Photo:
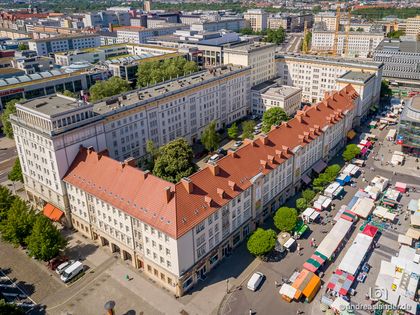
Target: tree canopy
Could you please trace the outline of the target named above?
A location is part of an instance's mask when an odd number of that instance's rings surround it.
[[[28,50],[29,48],[28,44],[23,43],[19,43],[18,48],[19,51]]]
[[[279,230],[283,232],[283,231],[290,232],[296,227],[298,216],[296,209],[287,207],[280,207],[276,212],[273,219],[274,219],[274,224]]]
[[[159,155],[155,161],[153,172],[154,175],[173,183],[177,183],[181,178],[190,176],[196,170],[196,166],[193,162],[193,152],[187,141],[183,138],[179,138],[168,143],[159,149]]]
[[[73,92],[68,90],[64,90],[62,94],[65,96],[75,98],[77,97],[76,93]]]
[[[405,31],[401,30],[396,30],[398,31],[392,31],[387,33],[387,37],[390,38],[396,39],[400,38],[400,37],[405,35]]]
[[[216,130],[216,121],[213,121],[205,128],[201,137],[201,141],[204,146],[206,150],[210,152],[215,150],[219,147],[220,141],[220,137]]]
[[[5,303],[7,302],[3,299],[0,299],[0,314],[9,315],[23,315],[26,313],[20,307],[15,304],[11,303]]]
[[[31,234],[26,238],[26,241],[30,256],[46,261],[51,259],[59,254],[59,251],[65,247],[67,242],[66,241],[59,231],[52,223],[48,218],[42,215],[38,215],[35,220]]]
[[[99,81],[94,84],[89,90],[90,96],[90,101],[95,101],[103,99],[112,96],[129,91],[131,89],[129,83],[125,80],[118,77],[114,76],[109,79],[105,81]]]
[[[2,234],[3,239],[16,245],[25,244],[26,237],[30,235],[34,222],[35,218],[35,214],[32,210],[28,208],[27,204],[19,198],[15,198],[8,212],[5,220],[0,223],[0,231]]]
[[[350,161],[360,154],[361,150],[356,144],[350,144],[348,145],[347,145],[342,155],[343,159],[346,161]]]
[[[312,201],[315,198],[316,194],[313,190],[309,189],[307,189],[302,192],[302,198],[304,198],[308,203]]]
[[[320,174],[319,175],[318,177],[314,179],[313,184],[313,189],[317,191],[321,191],[322,189],[333,181],[334,181],[337,176],[339,173],[341,168],[337,163],[326,168],[324,172]]]
[[[281,43],[283,43],[286,37],[286,33],[283,27],[280,26],[278,29],[269,29],[267,30],[267,34],[265,38],[265,41],[278,45]]]
[[[7,187],[0,185],[0,223],[5,219],[7,218],[7,214],[9,210],[15,199],[15,197],[10,191]]]
[[[255,123],[253,120],[250,120],[242,122],[242,139],[253,139],[254,137],[253,133],[254,131]]]
[[[264,112],[262,120],[262,131],[265,133],[269,132],[272,126],[275,125],[279,125],[282,121],[286,121],[288,120],[288,116],[287,115],[283,109],[279,107],[272,107]]]
[[[302,52],[307,53],[309,53],[310,49],[311,42],[312,38],[312,32],[310,32],[308,31],[305,36],[302,43]]]
[[[9,120],[9,116],[16,113],[16,107],[15,105],[21,100],[15,99],[14,99],[7,102],[3,112],[1,115],[1,121],[3,126],[2,129],[5,136],[11,139],[13,139],[13,129],[11,124]]]
[[[232,139],[236,139],[238,137],[239,129],[236,123],[236,122],[232,124],[231,127],[229,127],[227,131],[228,135],[229,138]]]
[[[257,256],[261,256],[267,254],[275,248],[277,234],[271,229],[265,230],[261,228],[257,228],[252,234],[248,240],[247,244],[247,248],[249,252],[253,255]]]
[[[386,81],[382,80],[381,85],[380,96],[383,97],[391,97],[392,95],[392,91],[389,86],[389,83]]]
[[[301,211],[307,208],[308,206],[308,201],[304,198],[298,198],[296,201],[296,208],[300,210]]]
[[[182,57],[175,57],[177,58],[166,59],[162,61],[145,62],[140,64],[138,68],[137,75],[137,87],[143,87],[161,82],[191,73],[198,71],[198,67],[196,63],[192,61],[188,61]]]
[[[8,179],[12,181],[18,181],[23,182],[23,178],[21,166],[19,158],[16,158],[15,162],[9,174],[8,175]]]

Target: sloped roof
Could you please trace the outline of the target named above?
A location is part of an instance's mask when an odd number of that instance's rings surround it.
[[[342,119],[345,112],[353,108],[353,101],[359,96],[352,86],[348,85],[340,91],[334,93],[319,103],[299,111],[294,118],[274,128],[266,135],[260,137],[253,141],[249,140],[235,152],[231,152],[215,164],[208,166],[176,184],[171,183],[144,172],[126,163],[122,163],[89,149],[81,149],[64,180],[76,186],[166,233],[175,238],[179,238],[213,213],[252,185],[250,180],[260,173],[265,175],[280,165],[293,155],[292,150],[298,146],[304,146],[312,140],[321,135],[325,126],[334,124]],[[166,189],[170,189],[170,197],[167,197]]]

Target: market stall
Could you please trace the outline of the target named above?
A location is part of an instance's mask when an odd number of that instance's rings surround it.
[[[411,217],[411,221],[410,225],[413,227],[420,228],[420,214],[412,214]]]
[[[410,237],[406,235],[400,234],[398,236],[398,243],[401,244],[405,245],[412,246],[413,239]]]
[[[358,218],[356,214],[349,210],[345,210],[345,212],[344,210],[340,216],[340,218],[341,218],[348,221],[353,222],[357,221]]]
[[[353,223],[349,221],[340,218],[330,231],[325,237],[322,241],[317,248],[317,252],[330,259],[336,251],[340,246],[343,240],[351,228]]]
[[[342,172],[342,174],[353,176],[355,176],[358,172],[360,170],[359,166],[358,166],[354,164],[348,164],[344,169]]]
[[[351,211],[360,217],[366,219],[371,213],[375,205],[373,200],[369,198],[363,197],[364,198],[359,198],[355,204],[351,209]]]
[[[382,219],[388,220],[392,222],[395,220],[396,216],[396,214],[389,212],[387,208],[381,206],[377,206],[373,212],[374,215]]]
[[[279,291],[279,293],[285,301],[289,302],[290,303],[295,297],[297,293],[297,289],[286,283],[282,285]]]
[[[379,229],[377,229],[379,228],[370,224],[366,224],[362,230],[361,228],[362,233],[369,236],[373,238],[375,238],[376,235]]]
[[[399,191],[395,189],[389,189],[385,192],[384,197],[384,198],[397,202],[398,202],[399,199],[401,195]]]
[[[327,186],[323,193],[326,197],[333,198],[338,195],[336,191],[341,188],[339,183],[338,182],[334,182]]]
[[[410,212],[414,213],[415,212],[420,211],[420,198],[419,200],[413,199],[412,198],[408,204],[407,208]]]
[[[397,132],[396,129],[390,129],[386,137],[387,140],[390,141],[395,141],[396,136]]]
[[[341,297],[337,297],[334,301],[330,306],[333,311],[339,314],[343,314],[349,307],[350,303],[345,300]]]
[[[341,174],[334,180],[341,186],[345,186],[347,184],[351,181],[351,175],[342,173],[343,174]]]
[[[375,186],[371,186],[369,185],[365,187],[364,190],[369,196],[371,199],[376,200],[379,198],[381,192],[379,188]]]
[[[402,193],[405,193],[407,190],[407,184],[405,183],[400,182],[396,182],[395,187],[395,189]]]
[[[311,272],[305,269],[303,269],[298,276],[291,286],[296,289],[295,299],[298,300],[304,295],[306,302],[311,302],[315,296],[319,289],[321,285],[321,280],[318,276]]]
[[[321,194],[315,202],[314,202],[313,206],[316,210],[321,211],[328,209],[332,202],[332,199],[326,196],[322,195]]]
[[[308,225],[307,225],[302,221],[304,220],[299,220],[294,230],[293,231],[293,235],[295,239],[299,238],[309,229]]]
[[[351,287],[355,279],[355,277],[339,269],[337,269],[333,274],[328,282],[327,287],[328,290],[336,294],[333,295],[340,296],[345,296],[348,294]]]
[[[382,193],[388,186],[389,184],[389,179],[386,178],[378,175],[373,178],[371,182],[372,185],[378,187]]]
[[[313,222],[318,219],[320,215],[319,212],[312,208],[307,208],[302,214],[302,218],[304,221],[305,222]]]
[[[416,240],[420,240],[420,230],[415,229],[411,228],[409,228],[406,233],[405,235],[412,238],[412,239]]]
[[[303,265],[304,268],[312,272],[317,272],[318,270],[324,263],[327,259],[327,257],[317,251],[315,251],[315,252]]]
[[[370,248],[373,241],[373,238],[367,235],[362,233],[358,233],[349,249],[347,251],[338,267],[341,270],[351,275],[355,276],[364,260],[366,255]]]

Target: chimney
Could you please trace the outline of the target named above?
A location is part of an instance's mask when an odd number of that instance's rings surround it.
[[[244,140],[244,143],[247,144],[251,144],[252,146],[256,146],[255,142],[253,141],[255,140],[249,139],[248,138]]]
[[[280,124],[283,126],[290,127],[289,123],[286,121],[284,121]]]
[[[164,190],[165,194],[164,194],[166,202],[169,203],[172,197],[171,187],[170,189],[169,185],[168,187],[165,187]]]
[[[124,163],[127,165],[134,167],[136,167],[136,160],[132,157],[130,157],[126,159],[125,158]]]
[[[300,124],[301,122],[302,124],[303,120],[302,116],[297,114],[297,115],[295,116]]]
[[[238,158],[239,157],[235,150],[228,150],[228,155],[232,156],[234,158]]]
[[[208,166],[213,176],[215,176],[219,175],[220,169],[218,164],[214,163],[208,163]]]
[[[113,32],[113,27],[112,23],[109,23],[109,31],[112,32]]]
[[[217,188],[217,194],[221,197],[219,198],[224,199],[225,195],[225,191],[223,189],[219,188]]]
[[[150,173],[150,172],[151,171],[147,170],[143,172],[143,179],[145,180],[148,176]]]
[[[270,129],[270,131],[272,131],[279,128],[279,126],[277,125],[272,125]]]
[[[190,195],[193,191],[193,185],[194,187],[192,180],[186,177],[183,177],[181,180],[181,182],[186,190]]]
[[[204,198],[205,203],[210,207],[212,206],[212,198],[210,196],[206,195]]]
[[[266,145],[268,144],[268,136],[264,134],[265,135],[261,135],[260,138],[263,144]]]
[[[88,154],[92,154],[90,153],[94,152],[94,150],[93,146],[88,146],[90,147],[87,147]]]
[[[267,161],[263,160],[260,160],[260,164],[261,164],[263,168],[267,168]]]
[[[270,163],[274,163],[274,156],[270,155],[267,156],[269,157],[267,157],[270,162]]]
[[[230,180],[228,181],[228,185],[231,189],[231,190],[235,191],[237,186],[236,183]]]

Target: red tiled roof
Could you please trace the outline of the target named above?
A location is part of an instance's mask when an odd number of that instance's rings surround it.
[[[260,173],[266,174],[292,156],[292,149],[299,145],[304,146],[313,139],[322,134],[322,128],[336,123],[342,118],[345,111],[353,108],[353,101],[359,96],[352,86],[348,85],[339,92],[335,92],[319,103],[299,111],[293,119],[271,130],[268,134],[253,141],[249,140],[241,148],[218,161],[216,165],[210,165],[174,185],[150,174],[144,179],[145,172],[119,162],[90,150],[82,149],[76,158],[64,180],[94,195],[120,209],[170,235],[175,238],[179,238],[222,206],[251,186],[250,179]],[[170,187],[171,197],[167,203],[165,192],[165,187]],[[124,197],[124,202],[114,196]],[[141,209],[146,207],[147,213]],[[108,193],[113,192],[113,197]],[[133,203],[137,204],[136,208]]]

